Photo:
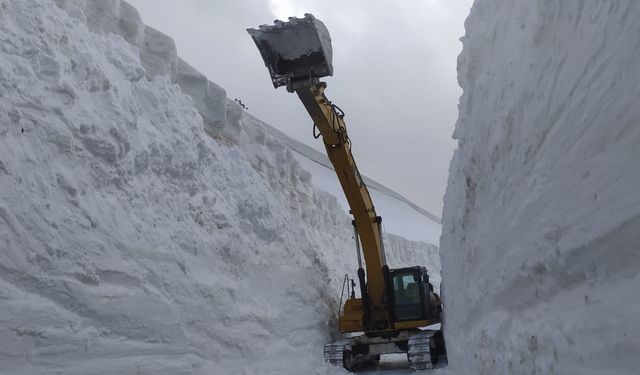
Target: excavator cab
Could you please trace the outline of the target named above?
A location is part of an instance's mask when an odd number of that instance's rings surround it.
[[[422,321],[435,322],[439,322],[440,302],[438,295],[434,293],[433,286],[430,282],[427,270],[423,267],[416,266],[398,269],[390,270],[390,276],[392,288],[393,304],[392,303],[393,318],[394,322]]]

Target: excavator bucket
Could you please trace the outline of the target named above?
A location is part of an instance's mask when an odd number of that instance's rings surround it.
[[[305,14],[304,18],[290,17],[288,22],[276,20],[273,25],[262,25],[257,29],[247,29],[259,50],[271,76],[274,87],[289,86],[291,82],[304,80],[313,81],[325,76],[333,75],[331,38],[325,25],[311,14]]]

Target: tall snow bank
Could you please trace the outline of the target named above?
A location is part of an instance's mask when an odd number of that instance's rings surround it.
[[[640,339],[638,286],[640,282],[640,84],[640,3],[636,1],[512,1],[476,0],[468,19],[457,71],[463,91],[455,134],[459,145],[452,162],[445,202],[441,243],[446,317],[445,331],[450,368],[464,374],[636,374],[640,366]]]
[[[330,339],[331,325],[327,323],[335,315],[341,275],[356,268],[349,220],[333,197],[312,187],[310,174],[300,168],[289,150],[244,116],[241,108],[228,100],[224,91],[178,58],[173,40],[143,24],[134,8],[121,1],[0,0],[0,321],[0,374],[253,374],[312,373],[338,370],[323,367],[322,345]],[[433,246],[390,237],[389,249],[403,249],[402,255],[388,254],[393,263],[429,264]]]

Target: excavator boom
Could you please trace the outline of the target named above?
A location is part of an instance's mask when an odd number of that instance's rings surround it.
[[[381,232],[381,218],[377,215],[371,198],[358,170],[351,151],[351,146],[342,112],[328,100],[324,93],[326,84],[317,79],[333,74],[331,38],[323,23],[310,14],[306,14],[304,18],[289,18],[289,22],[276,21],[272,26],[263,25],[256,29],[248,29],[270,73],[274,87],[286,86],[289,91],[296,93],[308,112],[323,139],[327,154],[332,163],[354,218],[354,225],[359,236],[366,267],[366,282],[364,278],[364,271],[358,273],[365,311],[359,331],[382,330],[390,328],[389,313],[384,305],[385,291],[383,268],[385,261]]]

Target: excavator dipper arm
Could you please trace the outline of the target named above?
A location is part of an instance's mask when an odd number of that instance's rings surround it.
[[[360,174],[351,151],[351,147],[343,114],[328,100],[324,93],[326,85],[323,81],[315,84],[305,85],[292,84],[292,86],[311,117],[323,138],[327,154],[334,168],[354,218],[354,223],[362,245],[362,250],[366,267],[366,291],[363,287],[365,283],[359,272],[361,291],[365,308],[365,326],[370,325],[374,328],[383,328],[380,324],[388,326],[388,312],[384,309],[385,289],[385,278],[383,272],[385,261],[381,235],[381,219],[377,215],[368,190]]]

